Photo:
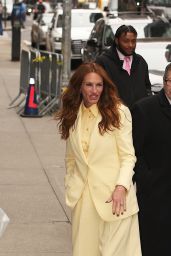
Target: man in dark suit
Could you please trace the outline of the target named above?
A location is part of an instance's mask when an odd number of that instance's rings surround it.
[[[98,57],[97,56],[96,62],[102,66],[107,72],[109,76],[116,86],[118,90],[120,97],[127,106],[131,108],[134,103],[140,99],[149,95],[151,95],[151,84],[149,79],[148,66],[146,62],[141,55],[135,53],[136,44],[137,38],[137,33],[134,27],[130,26],[122,25],[117,30],[115,34],[115,39],[113,44],[108,50]]]
[[[137,161],[135,168],[135,179],[137,187],[137,195],[139,206],[139,218],[142,253],[143,256],[164,256],[171,255],[171,176],[171,63],[166,67],[163,79],[163,88],[157,95],[145,98],[136,103],[132,109],[133,127],[133,137]]]

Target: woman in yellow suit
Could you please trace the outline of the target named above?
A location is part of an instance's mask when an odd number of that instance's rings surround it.
[[[71,78],[68,87],[63,96],[63,107],[56,117],[59,122],[59,128],[62,138],[66,140],[66,174],[65,178],[66,196],[66,202],[72,211],[72,234],[73,256],[141,256],[138,221],[137,216],[138,208],[135,190],[132,182],[133,170],[136,159],[132,142],[132,124],[130,112],[126,106],[124,106],[118,96],[116,88],[107,75],[103,68],[93,62],[88,64],[82,64],[75,72]]]

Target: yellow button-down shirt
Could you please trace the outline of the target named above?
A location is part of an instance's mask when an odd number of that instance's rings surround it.
[[[98,108],[96,104],[93,104],[91,107],[87,108],[85,107],[83,103],[82,102],[81,109],[82,113],[81,126],[81,139],[83,150],[85,154],[86,158],[87,157],[89,149],[89,146],[91,135],[95,125],[97,116],[98,114]]]

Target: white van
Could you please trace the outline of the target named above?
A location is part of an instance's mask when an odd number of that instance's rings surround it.
[[[6,19],[10,19],[11,17],[12,10],[13,6],[13,0],[2,0],[3,10],[3,18]]]
[[[80,59],[82,58],[81,51],[83,44],[88,38],[96,20],[99,18],[103,17],[103,12],[99,9],[72,9],[71,12],[71,58],[74,59]],[[52,20],[52,23],[47,32],[46,45],[46,50],[54,52],[61,53],[62,49],[62,22],[63,10],[61,9],[57,9]]]

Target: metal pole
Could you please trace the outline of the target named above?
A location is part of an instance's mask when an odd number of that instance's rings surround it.
[[[4,11],[5,9],[4,18],[4,26],[6,29],[7,23],[7,7],[6,0],[4,2]]]
[[[71,0],[64,0],[63,3],[63,28],[62,45],[63,63],[62,77],[62,81],[61,92],[65,91],[64,90],[67,86],[69,81],[71,69],[71,4]]]

